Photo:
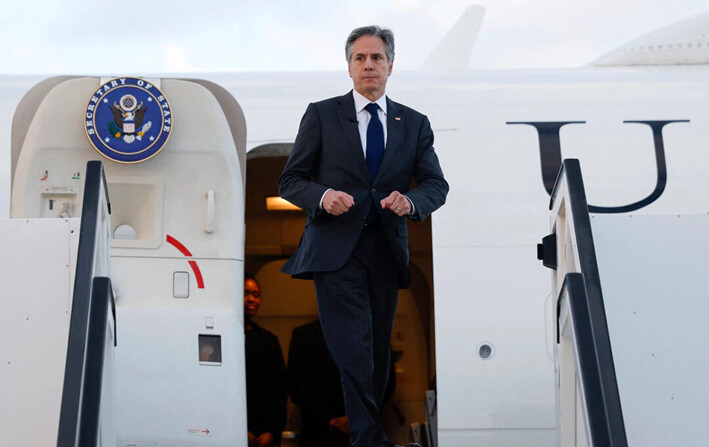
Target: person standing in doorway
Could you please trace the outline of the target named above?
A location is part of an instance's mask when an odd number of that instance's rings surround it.
[[[280,445],[283,429],[285,425],[287,408],[287,387],[283,354],[277,337],[251,320],[259,311],[261,300],[261,292],[260,285],[253,276],[245,273],[244,291],[245,364],[247,395],[247,419],[249,447],[271,447]]]
[[[387,97],[384,91],[394,63],[394,35],[390,30],[374,25],[354,29],[345,42],[345,53],[354,89],[345,95],[310,104],[303,117],[290,155],[279,181],[280,196],[302,208],[309,216],[298,248],[281,270],[298,278],[314,279],[321,324],[328,348],[340,372],[352,447],[389,447],[394,446],[382,429],[380,414],[390,366],[390,342],[399,289],[409,287],[407,219],[422,220],[443,204],[449,189],[433,147],[434,136],[426,116]],[[410,189],[412,177],[417,185]]]

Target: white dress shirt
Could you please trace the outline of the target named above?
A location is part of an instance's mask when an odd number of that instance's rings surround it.
[[[362,148],[366,160],[367,130],[371,117],[370,113],[364,108],[373,101],[371,101],[353,89],[353,93],[356,115]],[[384,133],[384,145],[386,149],[387,135],[387,110],[386,95],[383,95],[375,102],[378,106],[378,116],[383,127]]]

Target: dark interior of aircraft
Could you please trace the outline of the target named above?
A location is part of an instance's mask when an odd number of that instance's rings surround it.
[[[245,246],[245,271],[255,275],[261,287],[261,308],[254,321],[278,337],[286,362],[293,329],[317,319],[317,309],[312,281],[298,280],[280,272],[280,268],[297,247],[305,222],[305,213],[300,210],[285,210],[267,209],[267,197],[278,197],[278,179],[292,147],[290,143],[264,145],[251,150],[247,156],[245,212],[246,237]],[[410,261],[412,274],[411,289],[401,291],[392,338],[392,346],[396,384],[394,395],[385,407],[383,417],[385,429],[392,439],[401,443],[410,439],[410,426],[414,423],[423,423],[425,418],[425,391],[435,388],[435,354],[433,310],[433,272],[430,219],[424,222],[409,222]],[[297,435],[300,425],[300,412],[289,398],[287,420],[282,446],[297,446]]]

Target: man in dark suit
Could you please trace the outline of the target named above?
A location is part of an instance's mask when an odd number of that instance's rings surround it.
[[[383,431],[379,417],[389,370],[391,333],[398,297],[398,289],[409,287],[410,280],[406,218],[422,220],[444,203],[448,188],[432,145],[433,135],[428,119],[423,115],[386,97],[385,90],[387,80],[392,71],[394,56],[394,37],[390,30],[370,26],[355,29],[348,38],[345,46],[349,73],[354,85],[354,90],[342,96],[310,104],[305,112],[290,156],[279,181],[280,196],[306,210],[308,216],[299,248],[281,270],[296,277],[314,279],[321,322],[328,347],[339,369],[353,447],[388,447],[393,445]],[[409,190],[412,177],[417,185]]]

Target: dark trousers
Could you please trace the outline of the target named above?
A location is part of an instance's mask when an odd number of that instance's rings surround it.
[[[331,354],[340,372],[344,396],[344,400],[353,447],[377,447],[388,440],[381,426],[380,413],[389,373],[391,335],[398,297],[398,273],[395,262],[381,228],[376,226],[364,228],[351,257],[341,269],[331,272],[319,272],[314,274],[318,308],[325,338]]]

